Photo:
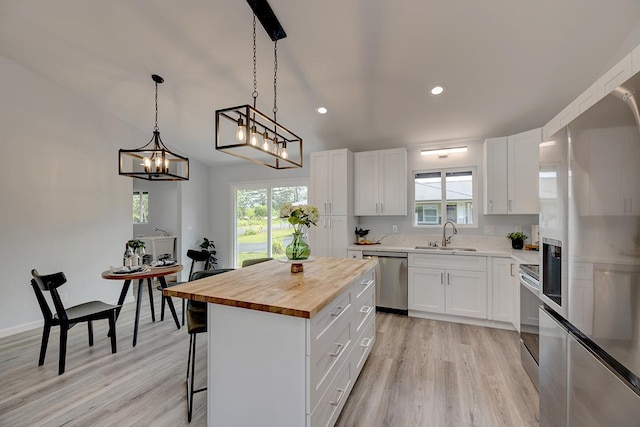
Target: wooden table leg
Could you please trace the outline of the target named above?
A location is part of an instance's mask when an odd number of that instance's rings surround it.
[[[135,321],[134,326],[133,345],[135,348],[137,341],[137,337],[139,320],[140,312],[141,305],[142,291],[144,280],[145,279],[140,279],[139,281],[138,288],[136,306]]]
[[[177,327],[177,329],[180,329],[180,323],[177,316],[174,305],[173,306],[172,298],[163,294],[162,298],[165,299],[168,305],[173,317]],[[168,288],[167,287],[166,281],[164,276],[160,276],[159,279],[161,286],[162,289]]]

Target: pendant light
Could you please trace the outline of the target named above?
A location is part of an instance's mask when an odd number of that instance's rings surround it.
[[[259,164],[276,169],[288,169],[302,167],[302,139],[276,121],[277,107],[277,41],[287,36],[266,0],[247,0],[253,11],[253,107],[247,104],[229,108],[220,109],[216,111],[216,123],[215,128],[216,150]],[[273,119],[257,110],[256,106],[258,94],[257,89],[256,56],[256,16],[274,43],[274,94]]]
[[[143,179],[153,181],[172,181],[189,180],[189,159],[172,152],[165,146],[161,139],[158,124],[158,84],[162,84],[164,80],[160,75],[152,74],[152,79],[155,83],[155,124],[152,138],[147,144],[139,148],[130,150],[122,149],[119,150],[119,175],[129,176],[135,178]]]

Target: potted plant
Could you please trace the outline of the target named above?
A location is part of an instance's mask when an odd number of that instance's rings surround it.
[[[210,255],[209,258],[205,264],[205,270],[211,269],[215,269],[217,263],[217,259],[215,256],[217,252],[213,241],[207,238],[203,238],[203,240],[199,246],[203,250],[209,252]]]
[[[512,248],[515,249],[522,249],[524,245],[524,241],[528,236],[521,232],[512,232],[507,234],[507,238],[511,239],[512,243]]]

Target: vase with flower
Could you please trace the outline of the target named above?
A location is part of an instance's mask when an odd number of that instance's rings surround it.
[[[313,225],[317,225],[319,214],[317,207],[310,205],[298,205],[294,206],[287,203],[282,206],[280,210],[280,218],[288,218],[288,222],[293,226],[294,231],[292,235],[293,238],[291,242],[286,248],[286,255],[289,260],[305,260],[309,258],[310,254],[310,248],[304,237],[304,227],[308,228]]]

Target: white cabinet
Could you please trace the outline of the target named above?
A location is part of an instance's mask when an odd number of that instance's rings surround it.
[[[310,227],[309,236],[313,255],[320,256],[347,257],[346,247],[353,242],[353,230],[356,222],[353,213],[353,153],[346,149],[310,153],[310,174],[309,203],[317,207],[320,212],[320,219],[316,227]]]
[[[347,255],[347,246],[353,242],[346,237],[353,235],[350,224],[356,221],[349,221],[347,216],[321,216],[319,221],[316,227],[311,227],[309,231],[310,241],[313,242],[311,246],[312,252],[314,256],[319,256],[338,257],[345,258]]]
[[[407,215],[407,154],[405,149],[384,150],[355,153],[354,158],[355,187],[354,194],[354,215],[359,216]]]
[[[541,140],[541,129],[537,128],[529,131],[503,138],[492,138],[485,140],[483,149],[484,161],[484,185],[485,193],[484,214],[535,214],[539,213],[538,198],[538,151]]]
[[[492,258],[491,281],[491,310],[489,320],[501,321],[515,324],[515,312],[516,299],[514,295],[518,284],[516,276],[517,266],[516,262],[509,258]]]
[[[309,197],[310,203],[317,207],[321,215],[347,215],[351,214],[353,179],[352,181],[353,154],[346,149],[310,153],[310,180]]]
[[[483,319],[487,319],[487,290],[486,257],[409,254],[408,295],[408,309],[417,311],[446,314]]]

